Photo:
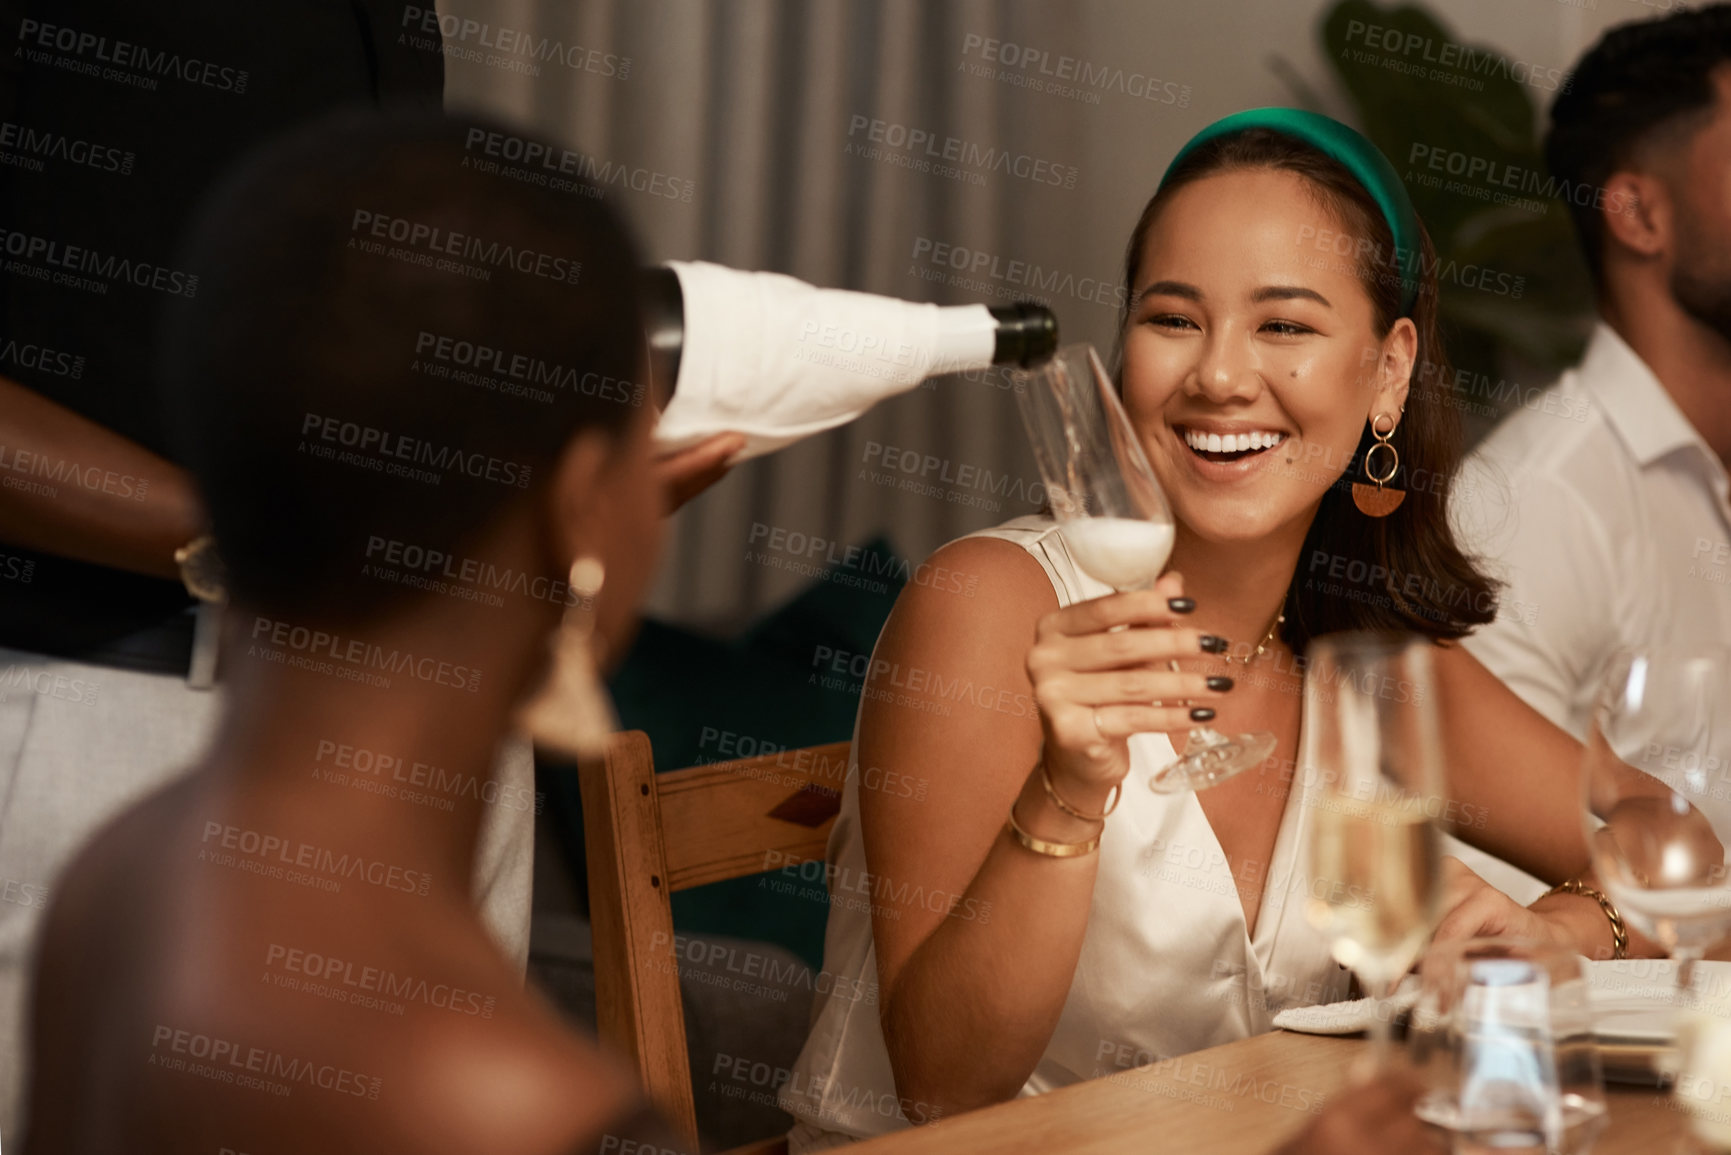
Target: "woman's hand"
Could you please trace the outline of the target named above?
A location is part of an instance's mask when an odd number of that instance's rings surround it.
[[[1129,770],[1128,736],[1141,732],[1182,730],[1214,716],[1209,705],[1229,690],[1231,680],[1169,670],[1168,661],[1205,653],[1204,635],[1179,625],[1192,605],[1182,597],[1182,578],[1176,573],[1165,575],[1149,590],[1105,596],[1063,607],[1040,618],[1026,664],[1043,730],[1046,767],[1057,790],[1080,807],[1101,801]],[[1212,652],[1224,652],[1225,643],[1217,638],[1207,643]]]
[[[1444,914],[1432,943],[1476,937],[1518,936],[1556,943],[1592,959],[1608,959],[1614,956],[1614,936],[1606,914],[1595,898],[1568,893],[1547,894],[1528,907],[1520,906],[1453,857],[1444,856]],[[1626,958],[1664,957],[1663,947],[1627,926]]]
[[[1522,906],[1493,886],[1455,857],[1445,855],[1442,860],[1443,874],[1443,914],[1433,938],[1433,944],[1479,937],[1510,936],[1538,939],[1576,947],[1565,928],[1530,908]]]

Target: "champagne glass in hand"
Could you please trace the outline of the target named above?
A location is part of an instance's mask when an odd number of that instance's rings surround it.
[[[1429,640],[1408,633],[1351,632],[1327,635],[1312,642],[1309,657],[1317,765],[1302,767],[1311,878],[1306,916],[1329,939],[1334,959],[1354,972],[1366,993],[1380,1001],[1370,1031],[1372,1068],[1386,1067],[1390,1055],[1388,995],[1423,950],[1440,912],[1442,890],[1441,835],[1430,817],[1443,812],[1444,790]]]
[[[1694,962],[1731,929],[1731,876],[1725,850],[1731,822],[1731,648],[1707,645],[1685,649],[1653,648],[1615,658],[1603,684],[1585,748],[1582,781],[1587,836],[1596,872],[1610,898],[1635,927],[1661,943],[1678,962],[1679,989],[1688,991]]]
[[[1018,399],[1055,519],[1060,523],[1067,550],[1083,569],[1118,592],[1145,589],[1161,576],[1176,538],[1174,517],[1111,381],[1092,345],[1065,346],[1039,368],[1022,374]],[[1157,792],[1172,793],[1212,786],[1241,771],[1259,765],[1272,753],[1276,739],[1269,732],[1226,736],[1204,726],[1191,731],[1182,757],[1156,774],[1150,784]]]

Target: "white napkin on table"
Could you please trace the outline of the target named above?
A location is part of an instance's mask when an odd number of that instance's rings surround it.
[[[1600,1037],[1622,1040],[1667,1041],[1673,1037],[1672,1017],[1676,1009],[1689,1004],[1676,989],[1676,964],[1670,960],[1587,961],[1589,992]],[[1276,1029],[1322,1035],[1346,1035],[1369,1029],[1377,1002],[1367,998],[1337,1003],[1292,1008],[1279,1012],[1272,1021]],[[1697,962],[1691,997],[1702,1004],[1731,1002],[1731,962]],[[1396,1013],[1408,1013],[1418,1000],[1421,980],[1409,974],[1391,1000]]]
[[[1377,1000],[1369,997],[1329,1004],[1321,1004],[1285,1009],[1273,1017],[1273,1026],[1277,1029],[1317,1035],[1347,1035],[1369,1030],[1375,1018]],[[1390,1013],[1397,1017],[1409,1012],[1418,1001],[1421,985],[1417,976],[1409,975],[1399,985],[1390,1000]]]

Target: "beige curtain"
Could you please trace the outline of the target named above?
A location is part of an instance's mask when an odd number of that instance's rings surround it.
[[[1316,23],[1329,0],[1086,0],[440,0],[441,12],[557,39],[580,66],[544,62],[535,75],[474,58],[449,61],[447,103],[485,109],[628,172],[648,189],[689,181],[689,201],[608,183],[608,198],[632,223],[650,259],[701,259],[789,273],[815,283],[943,303],[999,302],[1014,294],[1016,261],[1032,295],[1056,308],[1065,337],[1111,348],[1117,326],[1111,296],[1129,229],[1171,155],[1203,123],[1241,108],[1294,101],[1293,77],[1327,105],[1339,99],[1317,47]],[[856,544],[883,532],[903,556],[918,560],[950,538],[1033,509],[975,486],[939,483],[935,496],[883,486],[872,480],[892,450],[946,462],[951,476],[1008,473],[1026,490],[1035,478],[1011,395],[989,383],[949,378],[883,405],[851,426],[741,468],[674,519],[651,613],[725,632],[802,588],[808,577],[755,560],[771,535]],[[1505,0],[1435,0],[1429,5],[1469,41],[1495,44],[1517,58],[1567,64],[1609,23],[1640,14],[1626,3],[1509,5]],[[869,144],[858,116],[1076,169],[1075,187],[1063,188],[994,171],[959,181],[848,153],[848,144]],[[969,276],[930,261],[939,244],[966,258]]]

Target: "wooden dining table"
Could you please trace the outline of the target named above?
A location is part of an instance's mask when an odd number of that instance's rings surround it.
[[[887,1135],[849,1148],[860,1155],[953,1155],[960,1152],[1031,1155],[1172,1151],[1208,1155],[1265,1155],[1303,1128],[1327,1101],[1345,1088],[1352,1059],[1367,1045],[1362,1039],[1315,1036],[1276,1031],[1134,1069]],[[1687,1116],[1673,1107],[1668,1091],[1614,1084],[1607,1084],[1608,1126],[1593,1149],[1594,1155],[1680,1155],[1691,1150]]]

